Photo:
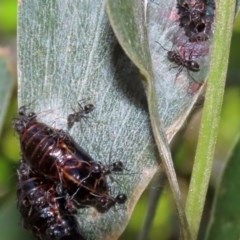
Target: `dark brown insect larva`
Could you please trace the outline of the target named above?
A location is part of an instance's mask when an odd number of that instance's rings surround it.
[[[14,120],[14,127],[19,134],[22,153],[23,157],[32,169],[36,169],[42,175],[54,181],[61,183],[65,187],[72,185],[79,187],[83,187],[93,192],[100,193],[106,191],[107,184],[103,176],[102,167],[89,156],[66,132],[52,128],[44,123],[38,122],[34,113],[27,114],[25,106],[19,109],[19,117]],[[101,177],[101,184],[97,186],[95,180]]]
[[[83,236],[80,233],[76,219],[72,214],[75,209],[69,206],[68,199],[65,195],[58,195],[55,184],[38,174],[30,170],[27,164],[23,161],[21,161],[18,170],[17,199],[18,197],[18,207],[23,218],[24,222],[24,227],[32,232],[38,239],[45,240],[68,240],[72,239],[79,240],[84,240]]]
[[[14,120],[14,127],[19,134],[22,153],[23,157],[32,169],[34,169],[40,174],[54,182],[60,183],[65,189],[69,189],[70,195],[77,195],[77,202],[85,201],[85,197],[90,191],[90,195],[104,196],[108,196],[108,186],[106,176],[113,171],[120,170],[119,161],[108,166],[95,161],[64,131],[52,128],[45,124],[37,121],[35,113],[26,114],[26,107],[21,107],[19,110],[19,117]]]
[[[34,112],[27,113],[27,108],[24,106],[19,108],[19,115],[13,122],[15,129],[19,135],[22,154],[22,160],[18,172],[18,187],[17,191],[18,203],[18,207],[23,218],[25,228],[31,230],[39,239],[50,240],[56,239],[61,240],[79,240],[84,239],[79,230],[79,228],[74,216],[76,212],[76,208],[95,207],[98,211],[103,213],[107,211],[116,204],[122,204],[126,202],[127,198],[126,194],[119,194],[113,198],[109,193],[109,187],[107,183],[107,176],[113,172],[120,172],[124,169],[121,161],[107,165],[94,161],[70,136],[70,135],[62,130],[56,129],[38,121],[37,116]]]

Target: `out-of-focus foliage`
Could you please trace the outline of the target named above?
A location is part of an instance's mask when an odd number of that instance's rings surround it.
[[[16,163],[18,162],[19,158],[19,149],[17,139],[13,131],[11,121],[16,111],[16,90],[12,91],[12,87],[7,94],[11,95],[8,99],[9,101],[5,117],[3,120],[3,125],[1,130],[0,141],[0,222],[1,222],[0,226],[1,238],[12,240],[11,236],[7,235],[7,232],[12,231],[20,232],[16,229],[13,230],[14,225],[12,225],[14,217],[14,215],[8,213],[8,206],[11,208],[9,204],[11,195],[15,194]],[[16,60],[13,51],[15,51],[12,43],[16,40],[16,21],[17,17],[16,13],[17,7],[17,0],[0,0],[0,48],[8,50],[9,56],[5,56],[10,58],[6,59],[7,64],[6,67],[6,71],[11,75],[8,80],[9,81],[15,82],[15,64]],[[15,202],[15,198],[12,197],[11,200]],[[0,88],[4,86],[0,83]],[[8,225],[3,224],[8,222]],[[19,234],[14,236],[19,237]],[[2,79],[3,81],[7,79]]]
[[[2,34],[2,37],[6,37],[6,35],[15,34],[16,32],[16,28],[17,10],[17,1],[15,0],[1,0],[0,3],[0,37]]]
[[[214,239],[223,240],[227,239],[230,240],[234,240],[239,238],[240,230],[240,205],[239,207],[240,196],[236,190],[240,188],[239,173],[240,175],[240,166],[239,162],[240,156],[240,142],[239,139],[229,160],[228,161],[223,173],[223,176],[219,185],[217,189],[213,207],[211,216],[210,220],[211,219],[206,240],[216,240]]]

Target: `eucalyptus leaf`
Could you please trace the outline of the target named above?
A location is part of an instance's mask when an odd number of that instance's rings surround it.
[[[168,145],[183,126],[193,109],[196,102],[201,95],[204,87],[204,80],[207,75],[209,67],[209,49],[211,42],[211,33],[209,41],[194,43],[190,42],[185,34],[184,30],[180,28],[177,13],[176,2],[172,0],[166,1],[160,1],[154,0],[150,1],[132,0],[134,1],[120,0],[113,1],[106,0],[107,9],[110,21],[116,35],[125,52],[136,65],[145,78],[145,89],[147,94],[149,110],[154,136],[174,196],[180,218],[181,230],[183,231],[188,229],[187,223],[182,204],[181,195],[177,181],[169,147]],[[191,72],[185,68],[178,67],[168,60],[168,51],[176,51],[181,54],[187,60],[196,61],[200,66],[200,71],[196,73]],[[183,238],[190,237],[184,234]]]
[[[115,33],[122,47],[133,62],[137,65],[149,84],[152,84],[155,90],[157,98],[157,103],[160,121],[164,128],[168,142],[171,142],[174,137],[182,127],[189,115],[202,90],[203,86],[204,80],[208,72],[209,64],[209,48],[211,43],[211,39],[208,41],[196,43],[197,42],[190,43],[183,29],[179,27],[179,22],[177,18],[177,13],[176,2],[172,0],[162,2],[157,0],[147,1],[136,0],[132,1],[122,0],[113,1],[107,0],[107,7],[110,20]],[[195,73],[191,72],[184,68],[176,80],[176,76],[179,72],[179,68],[169,61],[166,53],[171,50],[186,51],[186,59],[190,58],[196,61],[200,64],[200,72]]]
[[[157,128],[153,127],[153,132],[155,136],[155,140],[159,149],[159,152],[162,158],[165,165],[167,174],[169,178],[170,184],[174,190],[173,191],[176,197],[179,198],[180,193],[176,178],[175,172],[173,166],[167,140],[164,133],[163,128],[160,121],[154,117],[151,113],[157,114],[155,100],[156,102],[155,90],[152,91],[153,81],[153,74],[151,62],[151,57],[148,45],[147,30],[145,24],[145,15],[144,11],[145,9],[144,2],[139,0],[131,1],[118,0],[116,1],[107,1],[106,4],[109,17],[111,23],[117,37],[119,41],[123,48],[131,59],[139,68],[141,72],[145,77],[145,85],[148,101],[149,110],[152,120],[157,120],[157,124]],[[152,125],[156,126],[153,122]]]
[[[103,1],[87,0],[56,0],[48,1],[26,0],[19,3],[18,20],[18,60],[19,92],[19,105],[30,105],[31,109],[38,113],[39,119],[55,127],[66,129],[68,114],[72,112],[72,108],[77,108],[77,101],[83,99],[93,104],[95,108],[87,122],[83,122],[74,125],[70,132],[74,139],[96,160],[106,163],[122,160],[125,167],[124,173],[113,177],[116,181],[109,181],[111,195],[115,196],[119,193],[126,193],[129,201],[124,205],[117,205],[104,214],[100,214],[93,208],[80,209],[77,216],[81,230],[87,239],[117,239],[127,224],[128,220],[139,197],[158,168],[157,159],[157,154],[150,127],[144,90],[141,84],[139,72],[126,56],[119,46],[112,31],[107,18]]]
[[[9,67],[7,62],[8,54],[8,49],[6,48],[0,48],[0,86],[1,84],[0,91],[0,133],[2,128],[4,118],[9,102],[12,91],[13,83],[13,78],[9,70]]]
[[[209,226],[207,237],[204,239],[208,240],[212,240],[216,239],[223,240],[227,239],[231,240],[235,240],[239,239],[240,233],[240,206],[239,204],[240,200],[240,196],[239,192],[240,184],[239,178],[240,170],[240,166],[239,162],[240,156],[240,138],[238,141],[233,151],[232,155],[228,161],[226,165],[220,182],[215,196],[213,209],[211,215],[211,220]]]

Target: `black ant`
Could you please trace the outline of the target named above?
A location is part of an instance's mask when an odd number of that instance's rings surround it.
[[[82,105],[80,100],[78,103],[78,109],[72,109],[73,111],[73,113],[69,114],[67,118],[68,125],[68,129],[70,129],[73,125],[75,122],[79,122],[83,119],[88,117],[85,115],[93,111],[94,110],[94,106],[95,105],[91,104]]]
[[[175,51],[172,50],[170,51],[163,47],[160,43],[156,41],[166,52],[167,50],[167,56],[169,60],[169,61],[174,62],[179,69],[178,74],[177,72],[176,78],[177,80],[178,75],[181,73],[184,68],[186,68],[189,75],[194,81],[196,81],[191,75],[189,72],[189,70],[194,72],[198,72],[200,70],[200,66],[199,65],[196,61],[192,60],[191,61],[192,54],[189,55],[188,59],[186,59],[185,54],[185,50],[183,53],[183,57],[180,53],[180,52],[175,50]]]

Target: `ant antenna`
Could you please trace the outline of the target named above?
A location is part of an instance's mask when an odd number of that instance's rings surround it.
[[[169,50],[163,47],[160,43],[161,42],[156,41],[155,42],[161,46],[165,51],[169,52]]]

